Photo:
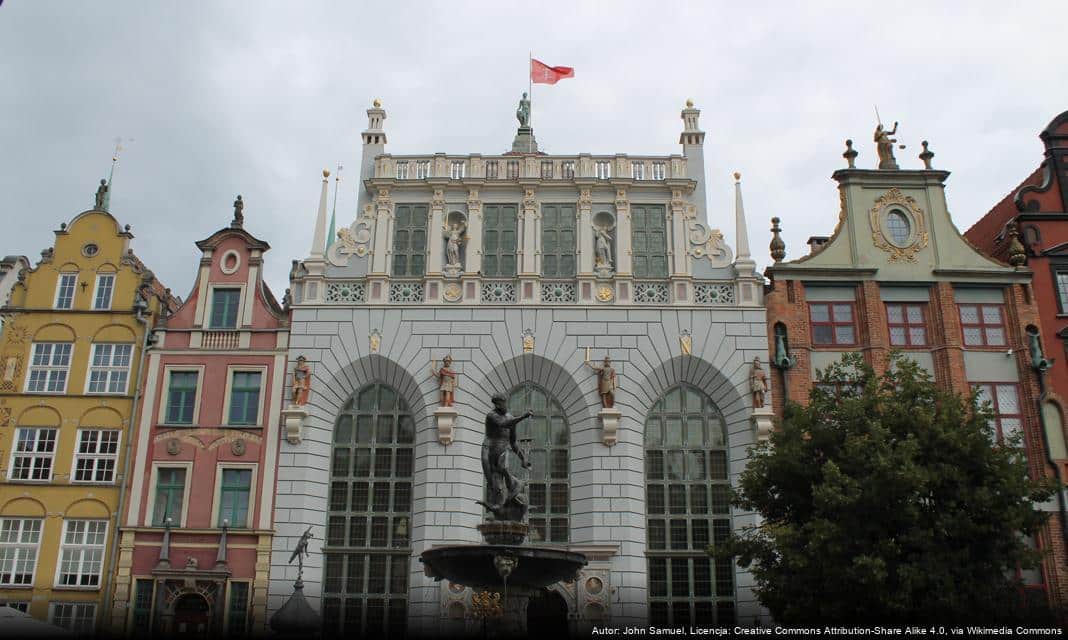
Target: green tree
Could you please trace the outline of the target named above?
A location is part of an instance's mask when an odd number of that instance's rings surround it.
[[[1051,498],[1053,487],[1030,481],[1019,440],[994,445],[989,404],[942,390],[913,362],[894,353],[889,371],[880,377],[855,353],[821,373],[821,380],[839,382],[839,389],[815,388],[806,407],[788,402],[781,428],[756,448],[735,492],[735,506],[760,513],[765,521],[759,526],[738,532],[727,546],[712,553],[737,557],[739,566],[752,568],[758,598],[780,624],[904,622],[929,623],[1004,621],[1019,617],[1018,584],[1008,576],[1016,566],[1033,567],[1041,558],[1027,547],[1023,537],[1035,533],[1046,518],[1033,505]]]

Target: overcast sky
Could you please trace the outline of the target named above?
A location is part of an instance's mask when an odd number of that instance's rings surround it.
[[[133,225],[135,252],[184,300],[192,286],[199,254],[193,244],[231,221],[233,196],[244,195],[247,230],[273,245],[266,257],[266,279],[279,298],[287,285],[289,262],[309,253],[322,169],[343,165],[337,224],[348,224],[355,216],[355,176],[366,109],[375,97],[383,100],[390,153],[500,153],[511,147],[516,101],[527,86],[528,50],[547,64],[573,66],[576,78],[535,87],[533,124],[541,148],[549,153],[679,153],[680,110],[688,97],[702,110],[710,218],[734,246],[732,172],[741,170],[753,254],[765,265],[771,215],[782,217],[789,259],[804,254],[806,237],[832,232],[839,203],[831,172],[841,167],[845,138],[857,141],[859,167],[874,167],[874,104],[886,122],[900,120],[898,159],[903,168],[919,168],[920,140],[930,140],[935,167],[950,170],[948,199],[956,223],[962,232],[1040,163],[1043,153],[1037,133],[1068,105],[1068,76],[1065,72],[1068,2],[887,3],[619,2],[234,2],[5,0],[0,12],[0,254],[25,254],[35,262],[59,225],[92,205],[96,184],[108,171],[115,137],[128,138],[115,175],[110,211],[124,224]]]

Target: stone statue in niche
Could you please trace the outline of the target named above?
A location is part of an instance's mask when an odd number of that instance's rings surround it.
[[[765,401],[765,396],[768,388],[767,383],[767,375],[763,368],[759,357],[755,357],[752,364],[752,368],[750,378],[750,388],[752,395],[754,409],[764,407]]]
[[[895,135],[899,123],[895,121],[893,128],[887,131],[881,123],[878,124],[873,136],[874,141],[877,147],[877,152],[879,160],[878,169],[883,170],[898,170],[899,167],[894,156],[894,144],[898,141],[890,136]],[[905,149],[904,144],[899,147]]]
[[[292,404],[299,406],[305,405],[308,401],[310,393],[312,376],[310,367],[307,365],[305,356],[302,355],[297,358],[297,362],[293,372],[292,381]]]
[[[595,242],[595,262],[596,266],[611,269],[613,265],[612,256],[610,228],[604,226],[594,226]]]
[[[495,516],[496,520],[520,522],[525,518],[528,507],[525,483],[514,476],[508,468],[508,456],[510,451],[519,458],[521,466],[526,469],[530,468],[530,464],[517,444],[515,426],[533,415],[533,411],[529,410],[517,418],[508,413],[507,400],[503,395],[498,393],[491,398],[494,409],[486,415],[485,424],[486,433],[481,452],[481,459],[486,489],[486,501],[477,501]]]
[[[432,361],[431,374],[438,380],[440,394],[440,406],[445,407],[452,407],[454,402],[454,397],[457,386],[457,373],[450,368],[453,361],[451,355],[445,355],[441,369],[437,368],[437,361]]]
[[[462,216],[456,215],[453,219],[443,230],[443,235],[447,241],[446,248],[446,263],[444,271],[446,275],[455,277],[463,272],[461,253],[466,240],[465,235],[468,226]]]
[[[603,408],[610,408],[614,407],[614,392],[617,387],[616,373],[614,368],[612,367],[610,357],[606,355],[600,368],[589,361],[589,352],[587,348],[586,365],[595,371],[598,377],[598,392],[601,398]]]

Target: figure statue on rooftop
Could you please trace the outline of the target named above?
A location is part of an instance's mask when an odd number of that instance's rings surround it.
[[[238,227],[242,227],[244,219],[243,214],[244,203],[241,195],[237,195],[236,199],[233,204],[234,208],[234,218],[231,226]]]
[[[894,144],[898,141],[890,136],[895,135],[899,123],[895,121],[893,128],[888,132],[880,122],[877,126],[873,138],[877,146],[877,152],[879,160],[878,169],[883,170],[898,170],[899,168],[893,153]]]
[[[104,210],[106,197],[108,189],[107,181],[104,179],[100,179],[100,185],[97,190],[95,196],[95,203],[94,208],[97,210]]]
[[[530,101],[526,92],[523,92],[516,114],[516,116],[519,121],[521,127],[530,127],[530,113],[531,109],[530,105]]]
[[[513,475],[508,468],[508,459],[509,451],[516,455],[524,469],[529,469],[531,465],[517,444],[516,427],[519,423],[533,415],[533,410],[528,410],[522,416],[515,417],[508,413],[507,401],[504,395],[497,393],[491,399],[494,409],[486,415],[485,424],[486,433],[481,452],[481,460],[486,486],[486,501],[477,501],[494,515],[497,520],[521,522],[527,513],[528,503],[525,493],[525,484]]]

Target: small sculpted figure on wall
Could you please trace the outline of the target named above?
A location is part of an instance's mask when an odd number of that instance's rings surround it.
[[[307,404],[310,395],[312,374],[305,357],[302,355],[297,358],[297,362],[293,372],[292,387],[292,404],[299,406]]]
[[[457,387],[457,373],[450,368],[453,361],[451,355],[445,355],[441,369],[437,368],[437,361],[432,361],[431,375],[438,379],[440,395],[440,406],[447,407],[452,407],[454,402],[455,391]]]

